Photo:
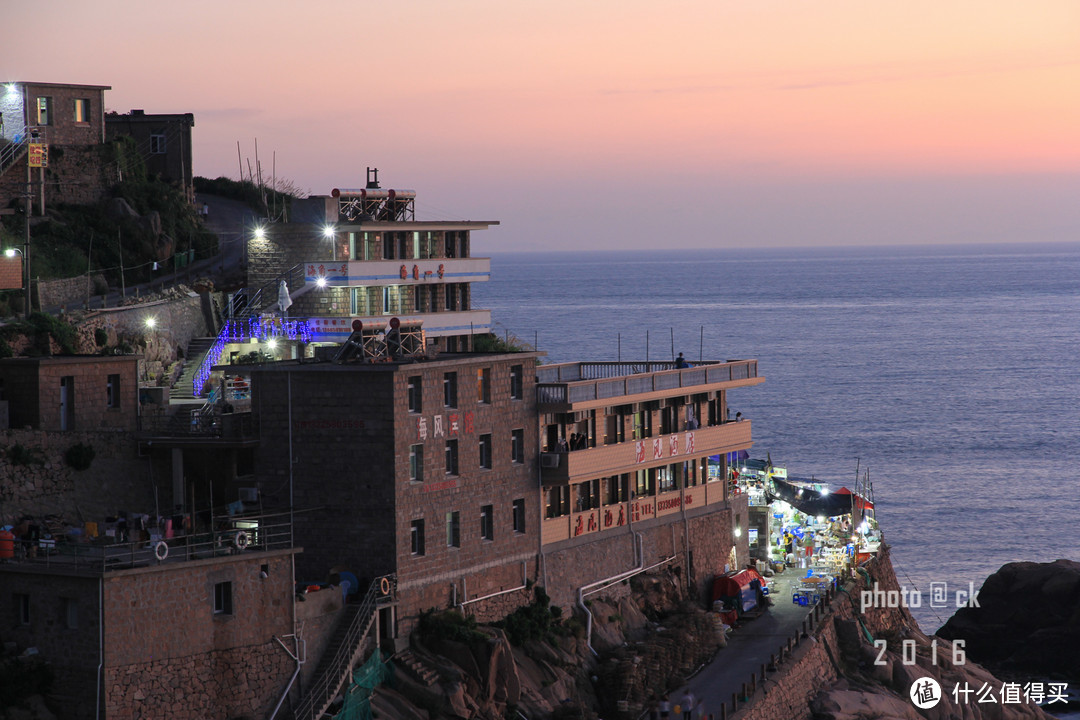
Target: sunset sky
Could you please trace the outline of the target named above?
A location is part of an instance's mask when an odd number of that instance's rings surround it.
[[[0,79],[109,85],[107,110],[194,113],[195,173],[239,178],[238,151],[254,164],[256,138],[262,167],[314,194],[363,185],[367,166],[378,167],[383,186],[416,189],[418,218],[499,220],[501,227],[476,235],[480,251],[978,242],[1080,240],[1080,3],[1075,0],[922,0],[650,1],[404,0],[396,3],[263,0],[186,0],[44,0],[5,7],[5,27],[29,30],[5,33]]]

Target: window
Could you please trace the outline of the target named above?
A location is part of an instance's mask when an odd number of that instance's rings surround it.
[[[524,433],[523,429],[514,429],[511,434],[511,458],[513,463],[519,464],[524,463]]]
[[[446,539],[447,547],[460,547],[460,513],[456,511],[446,513]]]
[[[402,313],[407,307],[406,303],[408,296],[408,292],[406,286],[397,285],[383,286],[383,297],[382,314],[389,314]]]
[[[412,520],[411,527],[411,553],[415,556],[422,556],[425,554],[424,523],[424,519]]]
[[[493,512],[493,505],[485,505],[481,507],[480,522],[480,533],[482,540],[490,541],[494,541]]]
[[[486,469],[492,469],[492,434],[482,434],[479,438],[479,467]]]
[[[166,135],[162,132],[150,134],[150,150],[151,154],[166,154]]]
[[[513,531],[516,533],[525,533],[525,498],[521,498],[513,501]]]
[[[87,99],[74,99],[74,122],[79,123],[89,123],[89,105],[90,101]]]
[[[408,399],[408,411],[411,413],[422,413],[422,376],[413,376],[408,378],[408,389],[407,393]]]
[[[378,314],[379,300],[379,288],[375,287],[353,287],[351,295],[351,311],[353,315],[366,316]]]
[[[16,622],[21,625],[30,625],[30,595],[22,593],[15,593],[13,597],[16,614]]]
[[[457,284],[450,283],[445,286],[445,308],[449,311],[454,311],[458,310],[458,299]]]
[[[621,474],[623,475],[609,477],[605,480],[607,491],[606,505],[612,505],[624,502],[628,499],[629,493],[629,478],[628,474]]]
[[[214,590],[214,615],[233,615],[232,588],[232,582],[215,583]]]
[[[668,465],[656,469],[659,483],[659,488],[660,492],[668,492],[678,489],[678,486],[674,470],[674,466]]]
[[[410,445],[409,463],[410,475],[410,480],[416,482],[423,482],[423,444]]]
[[[64,615],[64,623],[66,628],[71,629],[78,629],[78,614],[79,604],[77,599],[71,598],[62,598],[62,603]]]
[[[445,456],[446,474],[451,475],[458,475],[458,440],[454,439],[446,441]]]
[[[568,515],[570,512],[570,486],[557,486],[552,488],[548,491],[547,502],[546,517],[551,518]]]
[[[487,404],[491,402],[491,385],[490,380],[491,376],[491,372],[490,368],[479,368],[477,371],[477,396],[478,402]]]
[[[444,373],[444,407],[457,407],[457,372]]]
[[[512,399],[522,399],[523,395],[523,365],[513,365],[510,370],[510,395]]]
[[[37,97],[37,125],[45,126],[50,125],[52,99],[49,97]]]
[[[580,512],[600,507],[599,496],[599,479],[595,479],[576,484],[577,494],[577,511]]]
[[[110,374],[107,379],[107,406],[110,408],[120,408],[120,374]]]

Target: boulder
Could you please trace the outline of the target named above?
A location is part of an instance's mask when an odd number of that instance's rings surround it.
[[[1019,562],[1007,564],[986,579],[978,594],[978,607],[961,607],[937,633],[943,638],[965,640],[967,653],[972,659],[993,669],[1012,674],[1059,678],[1080,683],[1080,563],[1065,559],[1050,563]]]

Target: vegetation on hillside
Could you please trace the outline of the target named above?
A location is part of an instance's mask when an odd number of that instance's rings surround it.
[[[122,264],[124,268],[123,280],[129,284],[151,279],[153,262],[157,261],[162,268],[167,267],[176,255],[194,250],[196,259],[217,253],[216,237],[203,227],[195,208],[189,203],[180,189],[156,176],[148,176],[145,165],[131,138],[124,137],[104,144],[99,149],[103,165],[120,167],[122,180],[111,188],[110,197],[90,206],[48,202],[45,216],[31,218],[31,275],[36,278],[49,279],[75,277],[91,271],[102,273],[110,284],[120,285]],[[25,216],[18,213],[3,217],[0,239],[4,247],[21,245],[25,232]],[[139,217],[120,215],[115,210],[115,199],[123,199]],[[157,213],[159,224],[150,221],[151,213]]]

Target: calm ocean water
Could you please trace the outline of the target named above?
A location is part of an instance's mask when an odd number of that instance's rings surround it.
[[[950,593],[980,582],[1006,562],[1080,559],[1072,528],[1079,514],[1080,404],[1080,245],[1019,244],[1004,246],[911,247],[735,251],[605,252],[493,255],[491,282],[474,285],[474,306],[490,308],[498,334],[508,331],[548,353],[547,361],[612,360],[621,359],[671,359],[673,350],[691,359],[757,358],[765,384],[730,393],[730,404],[754,422],[754,457],[770,456],[794,475],[814,475],[838,486],[853,484],[857,463],[871,474],[878,510],[901,582],[923,592],[923,607],[913,610],[924,629],[934,632],[955,608],[930,608],[930,581],[947,581]]]

